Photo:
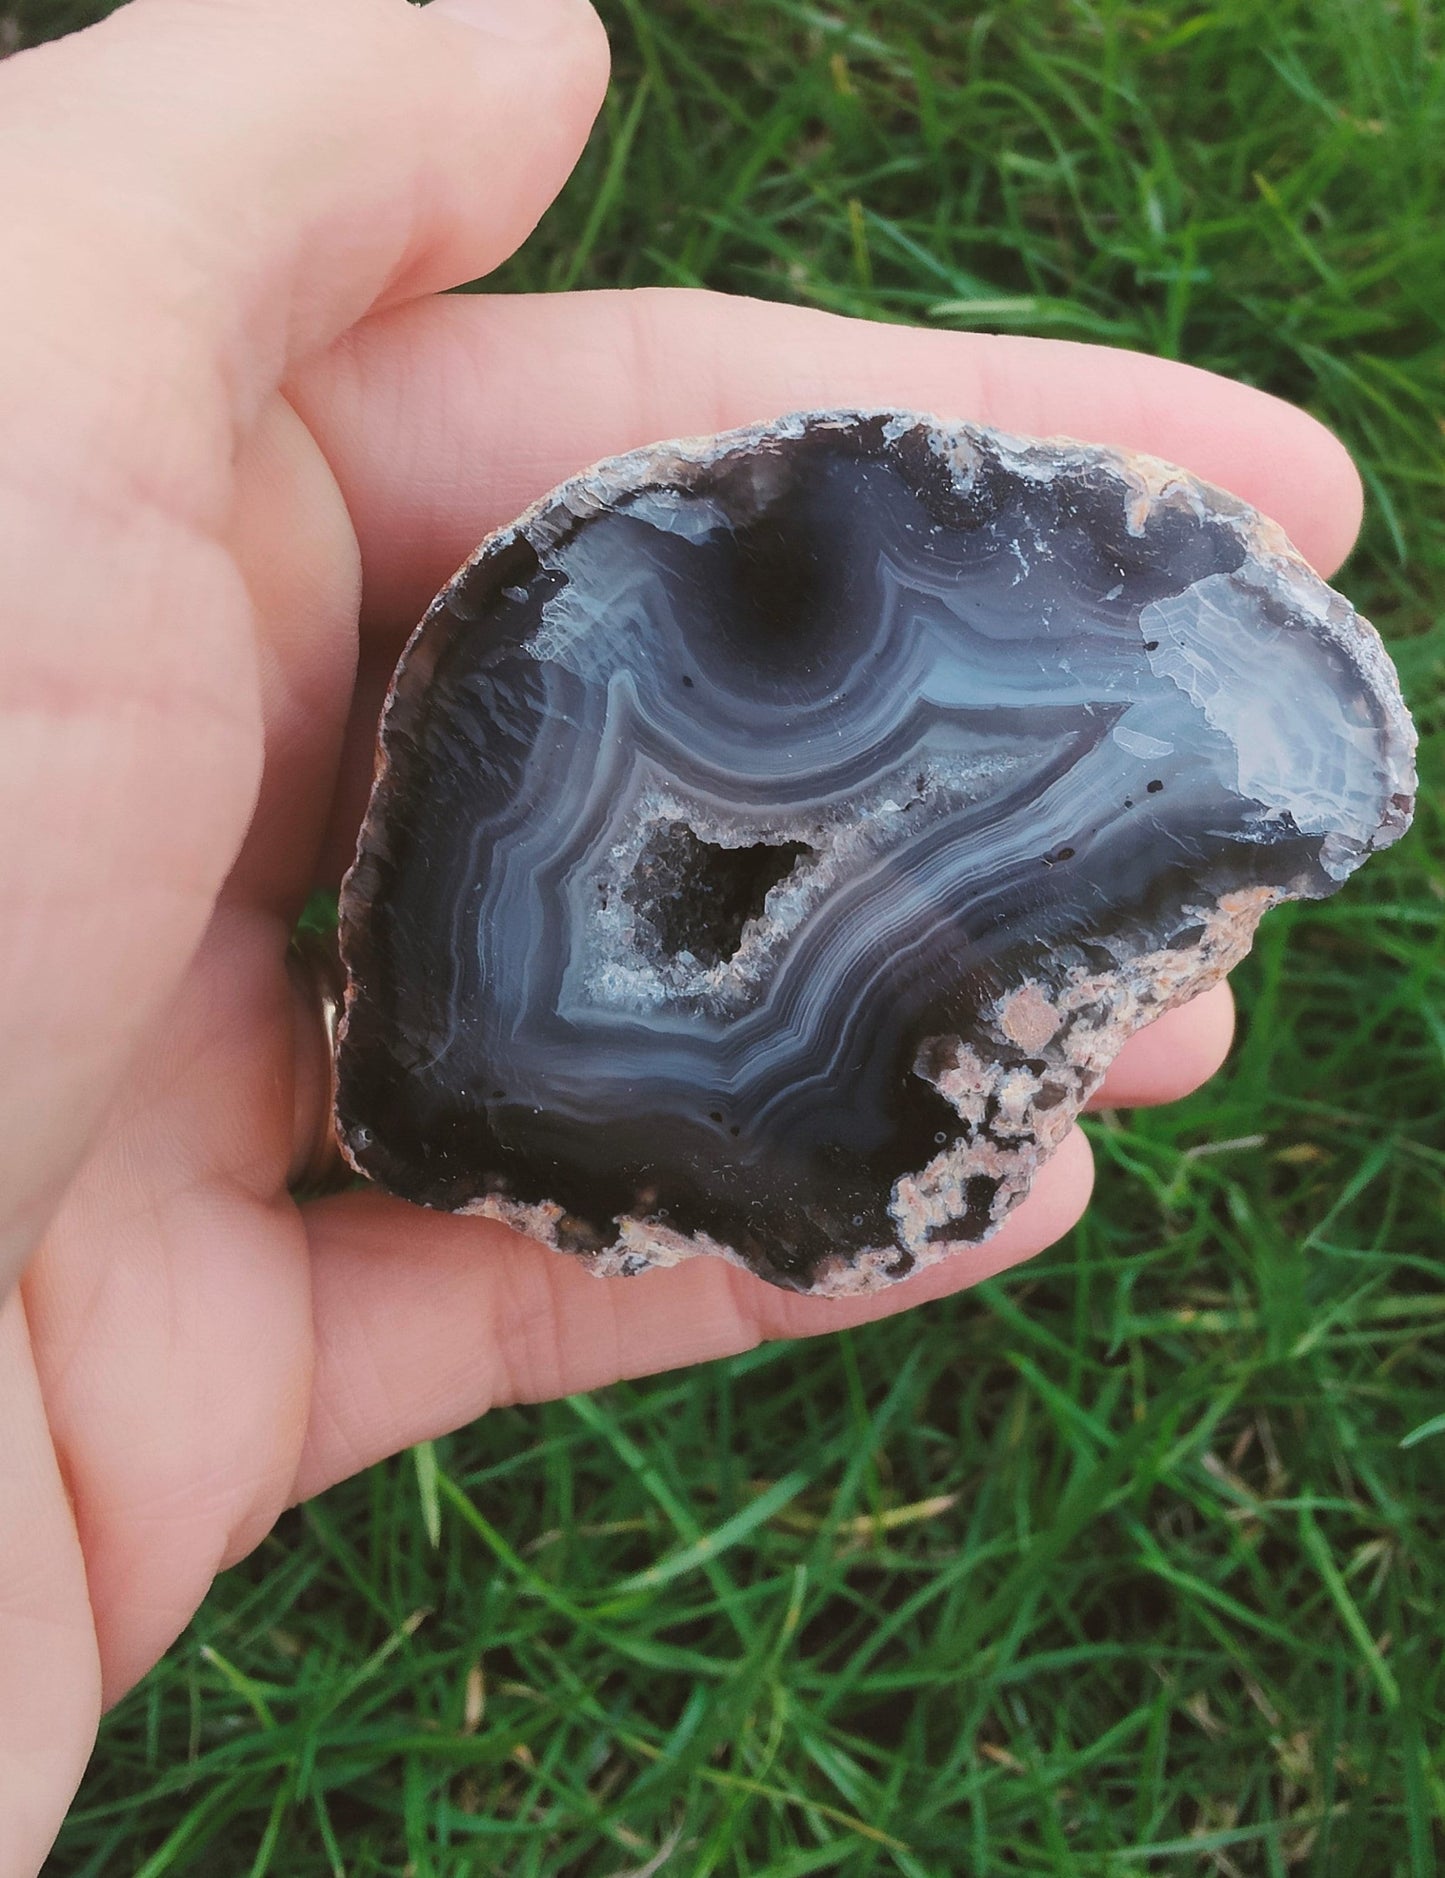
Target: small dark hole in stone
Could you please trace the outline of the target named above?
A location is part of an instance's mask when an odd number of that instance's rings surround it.
[[[720,1125],[723,1121],[723,1117],[720,1111],[711,1111],[708,1118],[714,1123]]]
[[[1134,802],[1132,798],[1126,798],[1123,806],[1127,809],[1132,809]]]
[[[681,679],[682,685],[686,688],[693,688],[694,684],[693,677],[684,674]]]
[[[730,1136],[736,1138],[740,1136],[741,1130],[740,1125],[732,1125],[729,1129]]]
[[[1148,792],[1152,794],[1158,793],[1163,790],[1164,784],[1162,780],[1158,779],[1154,779],[1149,782],[1147,786]]]
[[[679,822],[660,827],[646,843],[624,895],[650,932],[657,949],[669,959],[687,951],[705,968],[730,958],[739,950],[744,925],[762,914],[768,892],[791,872],[799,859],[813,852],[803,842],[758,843],[732,848],[701,839],[689,825]]]
[[[1152,640],[1144,642],[1144,649],[1148,652],[1158,651],[1160,642],[1156,640]]]
[[[1056,857],[1057,861],[1062,862],[1068,861],[1074,857],[1076,850],[1071,846],[1065,846],[1059,850]]]

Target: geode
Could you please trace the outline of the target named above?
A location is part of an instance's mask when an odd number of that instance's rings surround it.
[[[904,413],[827,412],[639,451],[579,475],[486,542],[431,607],[403,655],[384,713],[374,794],[342,898],[342,948],[349,979],[338,1066],[337,1131],[353,1167],[409,1201],[503,1219],[609,1275],[716,1253],[786,1287],[828,1295],[873,1290],[988,1236],[1016,1204],[1134,1029],[1215,982],[1244,955],[1263,911],[1284,898],[1324,896],[1408,826],[1414,735],[1380,637],[1244,503],[1156,460],[1062,440],[1032,441]]]

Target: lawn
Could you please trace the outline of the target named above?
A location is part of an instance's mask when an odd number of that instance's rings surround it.
[[[489,1420],[390,1463],[290,1515],[250,1561],[225,1576],[171,1656],[113,1713],[49,1870],[59,1878],[401,1878],[703,1878],[1285,1875],[1425,1878],[1445,1865],[1445,765],[1445,14],[1430,0],[1003,0],[969,9],[947,0],[606,0],[618,70],[609,106],[566,198],[497,284],[535,288],[696,282],[884,319],[1084,338],[1194,360],[1297,399],[1339,428],[1366,474],[1370,517],[1341,583],[1391,640],[1423,734],[1424,795],[1415,834],[1329,903],[1277,911],[1238,980],[1245,1016],[1234,1060],[1212,1088],[1170,1111],[1097,1116],[1098,1198],[1069,1242],[1001,1283],[865,1331]],[[8,44],[80,24],[97,5],[9,0]]]

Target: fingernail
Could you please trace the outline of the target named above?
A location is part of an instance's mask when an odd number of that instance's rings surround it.
[[[465,22],[496,37],[516,41],[534,41],[554,38],[576,28],[593,10],[588,0],[431,0],[428,9]]]

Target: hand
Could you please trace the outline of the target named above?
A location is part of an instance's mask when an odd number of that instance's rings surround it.
[[[309,889],[343,867],[365,794],[378,693],[408,627],[474,542],[561,478],[607,452],[819,404],[888,403],[1134,446],[1179,461],[1261,505],[1328,571],[1353,538],[1360,490],[1344,451],[1307,417],[1262,395],[1177,365],[1074,345],[904,331],[706,294],[653,292],[518,299],[428,297],[497,264],[529,231],[580,150],[605,85],[606,46],[583,0],[442,0],[425,13],[385,0],[139,0],[103,26],[0,67],[0,568],[0,1298],[0,1671],[0,1875],[34,1871],[80,1775],[98,1716],[176,1637],[219,1569],[255,1545],[287,1502],[480,1412],[860,1321],[954,1290],[1027,1257],[1069,1228],[1089,1195],[1089,1151],[1076,1131],[998,1238],[878,1300],[834,1304],[783,1295],[713,1261],[607,1284],[492,1225],[424,1214],[370,1192],[297,1208],[286,1180],[325,1094],[319,1035],[287,976],[286,938]],[[1231,1029],[1222,988],[1135,1038],[1111,1074],[1102,1099],[1131,1104],[1177,1097],[1218,1065]]]

